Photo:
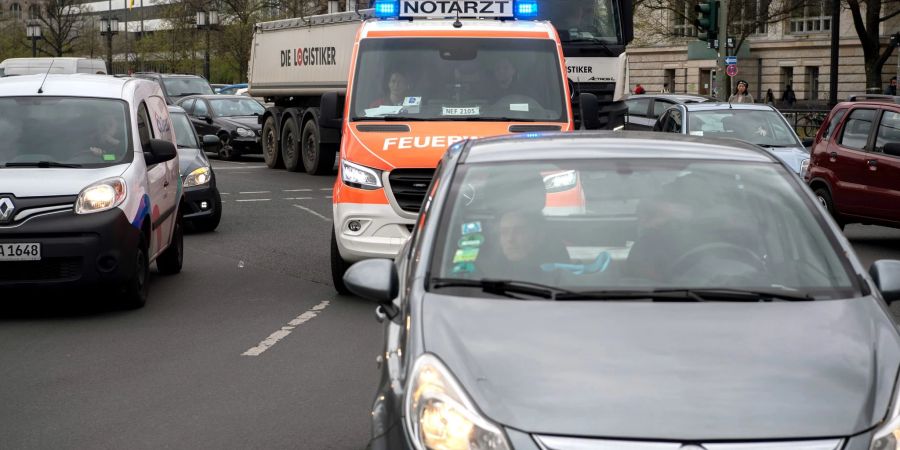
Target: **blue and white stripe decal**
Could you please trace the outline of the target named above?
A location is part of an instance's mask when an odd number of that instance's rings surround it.
[[[149,196],[145,193],[142,197],[139,207],[134,219],[131,224],[134,228],[140,229],[143,222],[144,218],[148,216],[150,212],[150,201]]]

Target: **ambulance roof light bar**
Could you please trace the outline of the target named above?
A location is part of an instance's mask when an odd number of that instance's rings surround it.
[[[533,0],[486,1],[493,6],[493,11],[485,17],[525,19],[535,19],[538,15],[538,0]],[[401,3],[428,3],[428,0],[375,0],[374,5],[375,17],[381,19],[401,18]],[[422,14],[417,13],[419,9],[413,5],[411,9],[416,10],[416,14],[408,17],[423,17],[427,14],[435,13],[437,8],[432,5],[430,10],[426,7],[421,8]],[[461,7],[457,5],[451,5],[446,12],[456,12],[456,18],[464,17],[466,14],[459,14]],[[447,2],[429,2],[434,4],[441,3],[445,9],[447,3],[455,3],[478,4],[475,2],[458,0]],[[508,7],[511,3],[512,12]],[[500,10],[496,10],[498,6]]]
[[[399,13],[399,0],[375,0],[374,7],[375,17],[381,19],[398,17]]]
[[[515,0],[515,10],[514,14],[517,19],[530,19],[538,17],[538,5],[537,0]]]

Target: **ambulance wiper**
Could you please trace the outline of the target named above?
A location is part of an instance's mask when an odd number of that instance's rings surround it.
[[[388,116],[376,117],[355,117],[351,118],[351,121],[411,121],[431,121],[435,119],[417,117],[399,116]]]
[[[442,118],[439,120],[454,121],[479,122],[538,122],[538,119],[517,118],[509,117],[453,117],[451,118]]]

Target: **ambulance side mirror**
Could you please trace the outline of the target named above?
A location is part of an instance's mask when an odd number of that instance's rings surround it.
[[[581,93],[579,96],[580,119],[584,129],[589,130],[595,130],[600,128],[599,107],[599,101],[595,94],[588,93]]]
[[[322,95],[320,106],[320,127],[327,128],[340,129],[342,124],[342,119],[341,117],[343,109],[344,98],[336,92],[328,92]]]

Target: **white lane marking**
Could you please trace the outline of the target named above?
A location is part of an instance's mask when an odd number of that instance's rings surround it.
[[[320,188],[320,191],[331,191],[334,189],[332,188]]]
[[[295,204],[294,206],[298,208],[306,211],[326,221],[331,222],[331,219],[313,210],[303,206]]]
[[[221,192],[219,193],[222,195],[231,195],[231,193]]]
[[[225,170],[235,170],[258,169],[264,169],[268,167],[264,165],[260,166],[245,166],[227,167],[213,166],[214,171]]]
[[[269,201],[272,199],[239,199],[235,201],[238,202],[254,202],[265,201]]]
[[[242,356],[258,356],[273,346],[278,342],[286,337],[298,326],[314,318],[331,303],[326,300],[313,307],[295,318],[289,322],[279,330],[273,333],[261,342],[255,347],[249,349],[242,354]]]
[[[325,198],[329,198],[329,199],[334,197],[330,195],[328,196],[323,197]]]
[[[310,189],[285,189],[287,190],[282,190],[282,192],[309,192],[312,190]]]
[[[282,198],[285,200],[308,200],[313,198],[311,197],[290,197],[286,198]]]
[[[239,192],[239,194],[245,195],[246,194],[258,194],[269,193],[272,191],[247,191],[243,192]]]

